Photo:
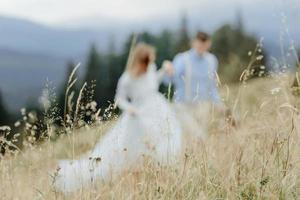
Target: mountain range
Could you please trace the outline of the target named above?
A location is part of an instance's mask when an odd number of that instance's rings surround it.
[[[64,77],[66,62],[71,59],[82,63],[81,72],[84,71],[85,58],[91,44],[95,43],[100,51],[104,52],[108,49],[111,42],[114,41],[117,49],[121,48],[124,41],[130,33],[145,30],[155,33],[159,32],[163,29],[177,30],[180,23],[181,14],[175,15],[158,16],[155,18],[141,21],[139,20],[126,22],[107,19],[100,16],[93,16],[63,25],[52,27],[22,19],[0,16],[0,89],[10,110],[19,110],[25,103],[37,98],[40,94],[47,78],[54,83],[54,87],[58,87]],[[300,18],[300,14],[292,9],[284,17],[282,13],[277,13],[262,4],[260,7],[253,5],[246,9],[241,9],[231,8],[231,10],[216,7],[214,12],[219,14],[212,14],[211,10],[204,10],[200,12],[196,9],[187,13],[189,25],[191,33],[200,28],[211,33],[223,24],[228,23],[235,24],[239,15],[243,21],[245,29],[248,33],[254,35],[258,38],[264,38],[264,44],[268,55],[276,57],[280,55],[280,42],[289,43],[293,40],[296,46],[300,46],[300,27],[296,25]]]

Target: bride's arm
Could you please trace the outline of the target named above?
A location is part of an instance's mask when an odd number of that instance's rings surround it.
[[[163,83],[163,84],[168,85],[172,84],[176,82],[176,80],[181,79],[184,69],[184,64],[182,60],[182,54],[178,54],[174,59],[172,62],[167,60],[164,61],[160,70],[159,71],[158,80]]]
[[[129,91],[128,85],[129,79],[128,74],[124,73],[119,80],[117,87],[115,98],[115,102],[118,107],[122,110],[132,113],[134,110],[134,108],[130,101],[128,99],[128,89]]]
[[[166,73],[165,69],[162,67],[158,70],[157,71],[157,76],[158,82],[162,82],[165,77]]]
[[[162,66],[159,70],[156,71],[157,76],[156,76],[159,83],[164,82],[166,81],[164,80],[168,78],[167,68],[166,70],[165,61]],[[155,66],[155,71],[157,68],[155,64]]]

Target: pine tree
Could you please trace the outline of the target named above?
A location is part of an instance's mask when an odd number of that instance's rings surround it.
[[[111,99],[109,95],[109,86],[111,79],[110,81],[109,67],[107,62],[102,62],[99,66],[96,82],[96,88],[95,97],[97,101],[101,108],[107,107],[108,105],[107,101],[108,102]],[[102,57],[104,58],[102,59],[107,61],[108,57]]]
[[[181,21],[180,30],[179,30],[177,43],[175,47],[175,53],[176,53],[188,50],[190,47],[190,39],[188,31],[188,20],[186,14],[183,14]]]
[[[150,33],[145,31],[146,32],[143,32],[138,35],[138,39],[137,42],[144,42],[151,45],[155,45],[156,41],[157,40],[155,36]]]
[[[157,64],[160,66],[164,60],[172,60],[174,56],[174,54],[173,47],[174,49],[173,35],[170,31],[166,30],[165,30],[157,37],[156,41],[157,55]]]
[[[1,91],[0,92],[0,126],[3,125],[4,125],[10,122],[10,117],[9,113],[6,108],[4,104],[4,103]]]
[[[2,94],[0,90],[0,126],[5,125],[7,125],[9,123],[10,119],[10,117],[7,110],[6,109],[2,98]],[[7,145],[3,142],[0,139],[0,154],[4,155],[6,150]],[[3,138],[7,139],[7,132],[5,131],[1,131],[0,129],[0,137],[5,137]]]
[[[109,82],[107,90],[108,90],[108,96],[109,101],[113,101],[114,99],[116,88],[118,81],[119,77],[120,77],[123,71],[123,67],[121,61],[121,56],[120,56],[116,54],[114,40],[111,40],[108,56],[107,54],[107,62],[109,77]]]
[[[249,56],[247,52],[252,51],[256,49],[259,42],[256,38],[243,32],[241,22],[240,25],[235,28],[228,24],[223,26],[217,30],[214,34],[212,38],[212,52],[216,55],[219,60],[219,74],[223,81],[230,82],[234,82],[239,81],[240,76],[248,65],[253,56]],[[253,73],[250,77],[256,77],[264,74],[264,70],[265,59],[258,59],[250,66]],[[256,56],[264,58],[264,52],[261,48],[260,51],[256,52]],[[242,20],[237,20],[240,22]]]
[[[124,70],[126,66],[129,55],[130,50],[132,42],[135,36],[135,34],[131,34],[127,39],[125,42],[125,43],[122,49],[122,53],[120,55],[120,59],[121,65],[123,69]]]
[[[84,80],[88,83],[93,82],[91,81],[96,81],[98,77],[100,65],[100,58],[99,54],[95,45],[92,45],[90,50],[86,67],[86,72]]]
[[[243,14],[241,9],[238,9],[236,12],[236,26],[235,24],[237,31],[238,29],[238,32],[244,33],[244,27]]]
[[[299,60],[296,60],[296,65],[295,74],[292,86],[292,91],[294,95],[299,97],[300,95],[300,59],[299,61],[300,55],[300,48],[297,52],[297,56],[298,54],[297,59]]]
[[[100,55],[95,45],[92,45],[89,53],[86,68],[86,72],[84,78],[84,82],[88,83],[87,84],[87,87],[83,95],[84,96],[83,103],[84,105],[88,103],[93,100],[97,101],[98,103],[101,102],[101,95],[102,97],[101,90],[104,88],[101,88],[101,82],[98,81],[102,78],[99,78],[100,70],[100,68],[102,64],[101,62]]]

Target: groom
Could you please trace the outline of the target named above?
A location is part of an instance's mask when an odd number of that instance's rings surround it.
[[[225,107],[221,99],[217,89],[217,76],[218,60],[214,55],[208,52],[211,45],[211,41],[209,35],[203,32],[198,32],[191,42],[191,49],[185,52],[180,53],[174,57],[173,62],[167,61],[164,62],[164,67],[168,75],[164,82],[167,83],[173,83],[175,87],[174,99],[177,111],[185,130],[191,134],[201,139],[205,139],[207,135],[208,124],[210,123],[210,114],[213,113],[213,109],[218,111],[225,112]]]

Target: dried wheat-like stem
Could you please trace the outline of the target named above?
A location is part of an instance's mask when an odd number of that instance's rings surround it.
[[[133,59],[132,61],[133,57],[133,51],[137,42],[137,40],[138,34],[133,34],[133,38],[132,39],[130,48],[128,57],[126,65],[126,69],[128,69],[128,67],[132,65]]]
[[[80,103],[82,98],[83,92],[85,89],[87,85],[87,83],[85,82],[82,87],[79,93],[79,95],[77,99],[75,112],[74,117],[74,123],[77,123],[79,110],[80,106]]]
[[[76,82],[77,80],[77,78],[73,79],[76,72],[80,65],[80,63],[78,63],[74,69],[72,71],[69,77],[66,91],[65,92],[64,110],[64,123],[66,123],[67,108],[68,100],[69,92]]]

